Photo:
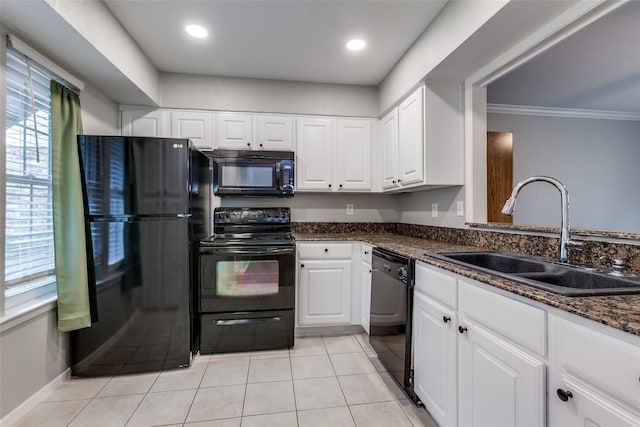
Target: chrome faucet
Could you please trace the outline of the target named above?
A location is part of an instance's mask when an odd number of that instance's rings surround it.
[[[556,187],[560,193],[561,197],[561,206],[562,210],[561,217],[561,226],[559,248],[559,261],[562,263],[569,263],[569,249],[582,246],[582,242],[571,240],[569,228],[569,198],[567,189],[561,182],[554,178],[543,176],[533,176],[519,182],[513,189],[511,196],[507,200],[501,212],[504,215],[512,216],[515,209],[517,197],[522,188],[533,182],[546,182]]]

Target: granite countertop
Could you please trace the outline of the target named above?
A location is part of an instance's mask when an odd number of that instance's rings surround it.
[[[360,241],[410,257],[469,278],[521,296],[583,317],[640,337],[640,294],[634,295],[579,297],[565,297],[534,288],[506,279],[467,268],[429,256],[428,253],[473,251],[482,249],[472,246],[454,245],[449,243],[389,233],[303,233],[295,232],[294,236],[297,241]]]

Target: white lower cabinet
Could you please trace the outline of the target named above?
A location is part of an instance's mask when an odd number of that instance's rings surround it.
[[[460,344],[460,364],[459,368],[460,382],[460,426],[545,426],[545,363],[511,344],[482,326],[468,321],[463,323]]]
[[[461,276],[417,261],[413,321],[415,391],[439,426],[548,426],[555,427],[600,426],[605,427],[640,426],[640,337],[622,332],[572,314],[544,305],[511,298],[503,293]]]
[[[551,426],[640,426],[640,345],[635,345],[588,327],[583,324],[555,316],[551,320],[551,357],[554,368],[549,388]]]
[[[417,262],[413,320],[415,391],[439,426],[544,426],[546,421],[545,402],[545,386],[546,366],[544,360],[523,347],[528,341],[508,338],[518,335],[517,326],[526,321],[539,322],[532,307],[458,280],[454,274]],[[501,310],[510,314],[514,321],[500,324]],[[480,320],[493,325],[490,330]],[[492,307],[494,315],[483,308]],[[536,332],[537,324],[530,328]]]
[[[298,243],[298,294],[297,317],[299,326],[348,325],[352,324],[352,243],[315,242],[313,243]]]
[[[440,304],[434,299],[419,292],[414,293],[413,332],[414,337],[413,346],[415,366],[414,371],[414,387],[415,391],[440,427],[456,426],[457,420],[457,332],[455,328],[457,323],[457,315],[453,310]]]

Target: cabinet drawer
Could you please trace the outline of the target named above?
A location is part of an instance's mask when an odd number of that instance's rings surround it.
[[[562,368],[566,371],[596,383],[611,394],[621,397],[635,405],[640,405],[640,347],[628,343],[578,324],[559,318],[557,325],[557,357]]]
[[[463,313],[464,317],[477,322],[529,350],[542,356],[546,356],[546,312],[542,310],[511,299],[460,280],[459,283],[460,309]]]
[[[420,262],[416,262],[415,269],[415,290],[424,294],[430,296],[454,309],[457,308],[457,282],[456,278],[452,276]]]
[[[300,259],[351,259],[352,255],[352,243],[341,243],[322,242],[318,243],[298,243],[298,255]]]
[[[361,252],[362,260],[366,263],[371,264],[372,262],[372,251],[373,247],[370,245],[364,244],[361,244]]]

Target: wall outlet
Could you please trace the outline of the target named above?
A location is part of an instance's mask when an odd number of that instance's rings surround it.
[[[462,201],[457,201],[457,209],[456,213],[458,217],[463,217],[464,215],[464,202]]]
[[[352,203],[348,203],[346,206],[346,215],[353,215],[354,213],[354,205]]]
[[[433,203],[432,206],[431,216],[434,218],[438,217],[438,205],[437,203]]]

